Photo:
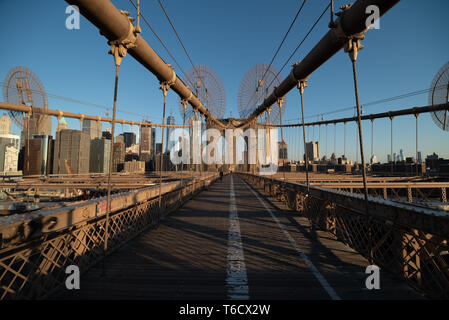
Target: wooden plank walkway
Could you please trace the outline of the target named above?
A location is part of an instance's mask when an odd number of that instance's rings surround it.
[[[267,198],[249,186],[235,174],[224,177],[223,182],[218,182],[185,204],[181,209],[165,218],[157,229],[149,230],[114,253],[106,261],[106,274],[102,275],[102,263],[94,267],[81,278],[81,290],[63,291],[56,299],[206,299],[268,299],[272,300],[323,299],[420,299],[421,297],[401,281],[391,279],[387,273],[381,271],[381,290],[369,290],[365,288],[365,269],[369,264],[367,260],[345,245],[332,239],[326,233],[312,229],[308,220],[288,211],[278,203]]]

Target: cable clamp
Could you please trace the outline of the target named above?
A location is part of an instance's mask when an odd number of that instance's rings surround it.
[[[172,76],[170,80],[159,83],[161,84],[160,89],[163,91],[164,97],[166,96],[168,91],[172,85],[174,85],[177,78],[175,71],[173,70],[174,68],[172,65],[168,64],[167,66],[171,69],[172,73]]]
[[[140,32],[139,28],[135,27],[132,22],[136,19],[129,17],[130,13],[126,11],[120,10],[120,13],[127,17],[129,24],[129,26],[127,35],[115,40],[108,41],[108,45],[110,45],[111,49],[108,53],[114,56],[116,66],[120,66],[122,60],[126,55],[128,50],[136,47],[137,36]]]
[[[297,88],[299,89],[301,95],[303,95],[304,91],[305,88],[308,87],[307,83],[308,79],[307,78],[305,79],[299,80],[297,84]]]

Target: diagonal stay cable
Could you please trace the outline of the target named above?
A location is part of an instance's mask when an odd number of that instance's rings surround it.
[[[295,16],[288,29],[284,36],[275,53],[270,62],[268,67],[265,71],[264,76],[263,74],[262,81],[263,81],[269,69],[273,63],[280,50],[284,43],[287,37],[296,21],[304,6],[307,0],[303,0],[303,1]]]
[[[285,67],[293,57],[296,53],[297,51],[302,45],[309,36],[319,22],[322,18],[328,9],[330,8],[331,4],[329,3],[325,8],[319,17],[312,26],[308,32],[302,40],[295,49],[287,60],[279,71],[275,78],[282,72]],[[270,87],[274,80],[273,78],[273,80],[268,87]]]
[[[297,12],[282,40],[277,49],[270,62],[261,79],[262,83],[263,82],[275,59],[283,45],[287,37],[296,21],[304,6],[307,0],[304,0]],[[251,97],[248,101],[245,109],[247,109],[250,104],[253,100],[254,96],[256,95],[257,89],[257,87],[253,92],[252,96]],[[255,102],[254,104],[257,104],[263,96],[262,94]],[[270,86],[273,83],[271,82]]]
[[[160,0],[158,0],[158,2],[166,17],[168,21],[176,35],[176,36],[180,43],[190,62],[195,71],[199,75],[192,60],[183,43],[174,25],[171,20],[162,3]]]
[[[162,40],[158,35],[156,32],[149,23],[145,16],[144,16],[142,12],[140,12],[140,16],[141,16],[145,23],[149,28],[162,45],[169,55],[180,70],[184,76],[187,82],[188,80],[191,86],[192,84],[190,81],[190,79],[188,79],[183,69],[178,62],[174,56],[170,51]],[[137,7],[133,1],[134,0],[130,0],[131,4],[137,9]]]

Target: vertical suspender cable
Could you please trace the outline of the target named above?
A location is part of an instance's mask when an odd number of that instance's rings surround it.
[[[390,144],[391,148],[390,153],[390,162],[391,162],[390,166],[391,174],[393,174],[393,166],[394,162],[393,155],[393,117],[390,117],[391,126],[390,135],[391,142]]]
[[[415,146],[416,158],[415,163],[416,169],[416,173],[417,177],[419,173],[418,170],[418,114],[415,114],[416,122],[416,137]]]
[[[366,177],[366,169],[364,156],[363,139],[362,132],[361,115],[359,99],[358,85],[356,67],[357,56],[359,48],[360,49],[364,47],[360,45],[360,40],[351,39],[348,44],[349,46],[348,50],[350,58],[352,62],[352,66],[354,83],[355,99],[356,99],[357,115],[358,137],[360,145],[360,151],[362,167],[362,172],[364,192],[367,213],[368,211],[368,193]]]
[[[161,149],[160,158],[159,177],[159,196],[158,200],[159,204],[159,209],[161,213],[162,207],[162,173],[164,162],[164,139],[165,127],[164,129],[165,121],[166,97],[168,89],[169,89],[169,85],[165,83],[161,83],[161,89],[163,92],[163,115],[162,122]]]
[[[284,146],[285,144],[283,133],[282,118],[282,107],[284,100],[284,98],[279,98],[278,100],[278,104],[280,111],[280,120],[281,138],[281,147],[282,153],[281,151],[282,159],[282,164],[283,178],[284,182],[286,178],[285,175],[285,150]]]
[[[303,98],[304,88],[307,86],[306,81],[308,80],[302,80],[300,81],[299,81],[297,86],[299,90],[300,93],[301,109],[302,122],[303,134],[304,152],[305,156],[305,168],[306,176],[307,192],[311,191],[310,190],[309,180],[308,167],[308,159],[306,143],[305,127],[304,112],[304,107]]]
[[[371,119],[371,158],[372,160],[374,155],[373,150],[374,133],[374,129],[373,131],[374,125],[374,119]]]
[[[109,161],[108,181],[107,192],[107,206],[105,226],[104,247],[104,255],[106,255],[108,247],[109,229],[109,222],[111,207],[111,178],[113,167],[114,142],[115,129],[116,109],[118,86],[119,69],[120,63],[116,61],[115,80],[114,90],[113,113],[111,123],[111,141]],[[104,271],[104,262],[103,264],[103,273]]]

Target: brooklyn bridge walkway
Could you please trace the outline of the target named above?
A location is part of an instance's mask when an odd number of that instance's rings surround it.
[[[290,211],[277,202],[266,197],[235,174],[224,176],[222,183],[218,181],[182,207],[162,220],[158,228],[147,231],[125,245],[106,259],[104,269],[101,262],[81,277],[80,290],[65,291],[56,298],[71,299],[180,299],[377,299],[408,299],[421,298],[418,294],[401,281],[392,279],[386,272],[380,271],[380,290],[368,290],[365,285],[366,277],[365,270],[369,263],[366,259],[340,242],[334,240],[326,233],[311,228],[308,220]]]

